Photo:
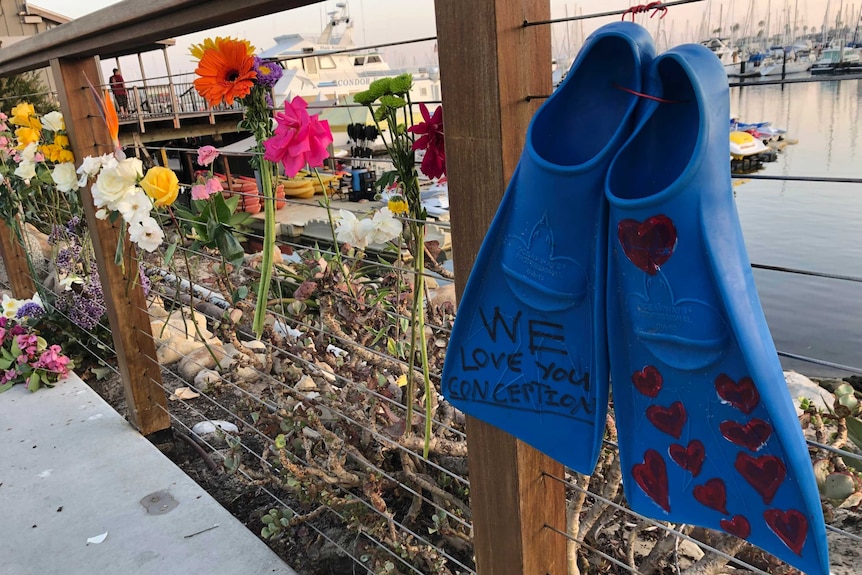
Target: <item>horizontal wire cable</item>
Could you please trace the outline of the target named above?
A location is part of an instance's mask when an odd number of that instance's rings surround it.
[[[336,379],[363,393],[372,395],[379,400],[383,401],[400,410],[407,410],[406,406],[397,401],[369,388],[361,383],[334,373],[330,372]],[[291,322],[295,325],[301,325],[308,329],[339,341],[347,341],[369,352],[373,352],[380,357],[395,361],[396,358],[364,346],[352,340],[345,340],[314,326],[270,311],[274,316]],[[282,353],[287,357],[295,362],[299,362],[315,371],[324,371],[314,363],[272,343],[270,345],[273,349]],[[438,427],[466,439],[466,434],[432,418],[432,423]],[[269,374],[266,374],[257,369],[252,368],[263,377],[273,377]],[[154,316],[146,310],[147,315],[155,320],[162,319]],[[439,375],[435,372],[431,374],[436,380]],[[424,416],[423,412],[417,415]],[[169,323],[166,318],[165,324]],[[405,368],[408,363],[404,362]]]
[[[640,571],[632,568],[628,565],[580,539],[577,538],[567,533],[545,523],[542,527],[562,536],[569,541],[575,542],[627,571],[636,575],[643,575]]]
[[[394,519],[394,513],[391,517],[378,510],[374,505],[341,486],[337,485],[332,485],[350,496],[356,501],[364,505],[384,519],[391,522],[420,541],[434,548],[441,554],[449,560],[470,572],[475,573],[474,571],[447,553],[442,549],[433,545],[432,543]],[[252,425],[247,424],[244,419],[240,418],[216,402],[214,403],[220,407],[233,415],[246,426],[256,430],[259,435],[267,436],[262,434]],[[244,446],[246,450],[255,455],[255,457],[271,466],[262,456],[257,454],[240,441],[240,445]],[[292,452],[286,452],[307,466],[310,465]],[[431,505],[436,508],[455,518],[453,515],[444,509],[437,506],[432,501]],[[408,486],[396,480],[395,482],[403,488],[407,488]],[[383,471],[370,464],[372,469],[378,472]],[[356,462],[367,466],[371,462],[365,463],[357,460]],[[352,455],[346,449],[344,453],[348,456]],[[185,400],[180,400],[189,407],[191,407]],[[266,438],[269,443],[274,442],[270,438]],[[194,410],[201,416],[206,417],[198,411]]]
[[[833,368],[839,370],[862,375],[862,368],[841,364],[821,359],[813,358],[798,354],[778,350],[777,354],[781,357],[783,357],[817,365]]]
[[[543,471],[542,474],[561,483],[566,486],[574,489],[598,501],[615,509],[661,529],[675,536],[683,539],[713,553],[723,558],[736,563],[761,575],[770,575],[770,574],[734,557],[707,544],[699,541],[691,537],[665,525],[658,521],[641,514],[602,496],[585,489],[576,483]]]
[[[771,175],[765,174],[730,174],[733,179],[753,180],[774,181],[805,182],[814,183],[839,183],[862,184],[862,178],[844,177],[810,176]]]
[[[524,28],[528,27],[583,20],[613,16],[626,15],[632,13],[632,8],[615,10],[604,12],[570,16],[561,18],[535,21],[524,20],[522,26]],[[703,0],[673,0],[668,2],[662,2],[661,5],[653,7],[658,10],[675,6],[705,1]]]
[[[376,437],[402,451],[410,455],[417,455],[417,454],[394,440],[364,426],[350,417],[327,404],[318,401],[332,413],[353,424],[367,431]],[[266,403],[263,399],[245,390],[219,373],[220,380],[249,398],[274,411],[278,411],[278,406],[273,404]],[[470,481],[430,460],[423,460],[429,465],[449,476],[453,479],[468,486]],[[279,381],[270,375],[263,374],[259,370],[252,368],[264,377],[276,383],[278,386],[286,388],[291,387],[284,383]],[[313,366],[319,370],[316,366],[309,361],[284,351],[286,355],[295,357],[295,361],[299,361],[309,366]],[[167,366],[162,366],[162,369],[167,371],[177,377],[185,382],[185,378]],[[439,422],[432,420],[440,428],[455,432],[460,433]],[[196,361],[195,364],[203,369],[207,369],[204,365]],[[152,361],[158,362],[157,359],[147,356]],[[400,408],[406,409],[405,405]],[[390,401],[390,398],[384,398]]]
[[[220,456],[224,461],[224,456],[202,436],[196,433],[181,420],[169,411],[159,406],[174,421],[184,428],[188,434],[208,447],[211,452]],[[303,523],[308,526],[346,555],[373,575],[373,571],[366,566],[357,558],[318,528],[307,521]],[[262,486],[256,485],[256,487],[261,488],[269,495],[272,500],[276,502],[284,508],[289,510],[296,516],[303,515],[291,506]],[[253,484],[255,480],[240,469],[236,470],[243,474],[249,482]],[[327,504],[319,504],[326,508],[332,510]]]
[[[751,268],[793,274],[824,278],[851,282],[862,283],[862,277],[828,273],[778,266],[751,263]]]

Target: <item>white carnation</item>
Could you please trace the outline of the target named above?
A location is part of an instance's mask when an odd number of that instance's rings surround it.
[[[28,180],[28,181],[36,176],[35,164],[34,162],[23,159],[14,171],[14,175],[24,180]]]
[[[386,206],[375,213],[371,221],[371,225],[367,236],[369,244],[384,244],[398,237],[402,231],[402,223],[394,217],[392,213]]]
[[[148,252],[152,252],[159,248],[164,238],[164,233],[154,218],[148,216],[140,220],[129,224],[129,232],[130,240],[140,248]]]

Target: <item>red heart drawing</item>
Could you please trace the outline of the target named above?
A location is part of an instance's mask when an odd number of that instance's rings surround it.
[[[725,374],[720,374],[715,381],[715,386],[718,394],[722,401],[728,403],[746,414],[750,414],[759,403],[760,397],[755,385],[751,378],[745,377],[739,380],[739,383],[734,382],[730,377]]]
[[[720,520],[720,525],[723,530],[742,539],[747,539],[751,531],[750,523],[743,515],[735,515],[731,520],[725,519]]]
[[[642,222],[631,219],[626,219],[619,222],[618,227],[618,239],[627,258],[639,269],[650,275],[655,275],[662,264],[666,262],[672,255],[677,243],[677,231],[671,219],[664,215],[656,215]]]
[[[769,509],[764,512],[764,519],[771,530],[796,554],[800,555],[807,537],[808,525],[806,517],[800,512],[794,509],[791,509],[785,512],[778,509]]]
[[[755,418],[743,425],[734,421],[725,421],[721,423],[719,427],[722,434],[727,440],[734,444],[748,449],[755,452],[764,446],[771,435],[772,429],[768,422]]]
[[[632,475],[636,482],[646,495],[667,512],[670,512],[668,480],[665,461],[657,451],[650,449],[645,452],[644,459],[644,463],[640,463],[633,466]]]
[[[646,412],[648,420],[659,430],[677,439],[681,436],[682,429],[686,421],[687,417],[685,408],[681,402],[677,401],[667,408],[661,406],[655,405],[650,406]]]
[[[780,459],[771,455],[766,455],[759,457],[754,457],[744,452],[739,452],[735,462],[735,468],[740,474],[762,497],[765,504],[769,505],[786,475],[786,468]]]
[[[655,398],[661,389],[663,384],[663,380],[662,376],[656,367],[651,365],[644,367],[641,371],[635,372],[632,376],[632,381],[635,387],[639,392],[648,397]]]
[[[729,514],[726,508],[726,491],[724,481],[718,478],[709,479],[704,485],[698,485],[693,488],[693,495],[696,501],[710,508],[719,511],[725,515]]]
[[[671,444],[669,448],[669,454],[672,460],[677,463],[680,467],[692,473],[692,477],[697,477],[701,470],[705,457],[705,448],[702,442],[698,440],[692,440],[687,447],[677,444]]]

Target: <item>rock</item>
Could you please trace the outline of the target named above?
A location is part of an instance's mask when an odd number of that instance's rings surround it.
[[[425,286],[430,290],[435,289],[437,289],[439,286],[438,282],[432,277],[425,277],[423,278]]]
[[[817,383],[823,388],[830,392],[834,392],[839,386],[846,382],[838,379],[821,379],[819,380],[813,380]]]
[[[206,317],[199,313],[195,314],[194,322],[191,318],[183,318],[180,312],[174,312],[168,317],[151,321],[151,328],[154,339],[159,343],[164,343],[168,340],[178,335],[185,338],[196,339],[202,342],[201,335],[205,341],[211,339],[212,335],[206,327]],[[195,322],[200,332],[199,336],[195,329]]]
[[[820,410],[825,411],[833,407],[835,400],[835,396],[830,392],[820,386],[805,376],[794,371],[786,371],[784,374],[788,389],[793,400],[797,415],[801,415],[802,411],[799,408],[799,402],[800,398],[807,398],[813,406]]]
[[[260,380],[263,374],[258,370],[251,367],[243,366],[236,369],[236,374],[240,381],[246,383],[254,383]]]
[[[266,344],[259,340],[251,340],[243,343],[243,345],[248,349],[254,352],[259,353],[266,353]]]
[[[162,319],[168,317],[168,311],[159,303],[154,300],[149,307],[147,312],[150,317],[156,319]]]
[[[218,360],[218,367],[224,368],[231,364],[232,360],[222,346],[210,346],[210,348],[203,347],[186,356],[180,361],[178,369],[181,375],[188,381],[193,381],[197,374],[204,369],[211,369],[216,368],[216,361],[212,356],[210,352],[215,355]]]
[[[157,357],[161,365],[170,365],[179,361],[184,357],[205,346],[204,342],[188,339],[177,334],[176,336],[171,338],[162,344],[157,351]],[[221,342],[216,342],[217,345]]]
[[[335,346],[331,344],[328,344],[326,350],[327,352],[339,357],[347,356],[348,352],[345,350]]]
[[[203,369],[196,374],[194,378],[194,386],[200,389],[207,389],[210,385],[215,384],[221,381],[221,375],[215,371],[207,369]]]
[[[454,310],[456,307],[456,295],[454,283],[449,283],[438,288],[431,293],[431,301],[432,305],[441,306],[447,303],[451,304]]]
[[[318,392],[318,386],[316,382],[308,375],[304,375],[297,383],[295,386],[295,390],[303,393],[310,392]]]
[[[679,553],[684,556],[689,558],[696,562],[697,561],[704,557],[704,552],[701,547],[687,540],[680,540],[679,545]]]
[[[192,432],[199,437],[205,438],[210,435],[215,435],[219,428],[222,432],[233,433],[239,433],[238,427],[235,424],[221,420],[206,420],[193,425]]]

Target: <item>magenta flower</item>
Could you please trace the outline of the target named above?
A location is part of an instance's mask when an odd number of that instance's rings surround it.
[[[58,374],[63,377],[68,374],[68,366],[70,359],[66,356],[62,355],[62,350],[60,346],[55,344],[51,346],[43,352],[38,360],[33,367],[37,369],[44,369]]]
[[[283,163],[286,175],[292,178],[306,165],[318,168],[328,156],[327,147],[333,140],[328,121],[320,121],[317,115],[311,116],[307,113],[307,102],[297,95],[291,102],[285,102],[285,111],[274,114],[277,124],[274,135],[264,142],[265,151],[264,158],[270,161]]]
[[[425,150],[425,155],[421,164],[421,170],[429,178],[438,178],[446,174],[446,162],[444,142],[443,119],[443,110],[441,105],[436,109],[433,115],[430,114],[425,104],[420,102],[420,111],[425,121],[408,128],[408,132],[421,136],[413,143],[412,150]]]
[[[211,164],[221,153],[214,147],[210,145],[206,145],[198,149],[197,163],[202,166],[207,166]]]

